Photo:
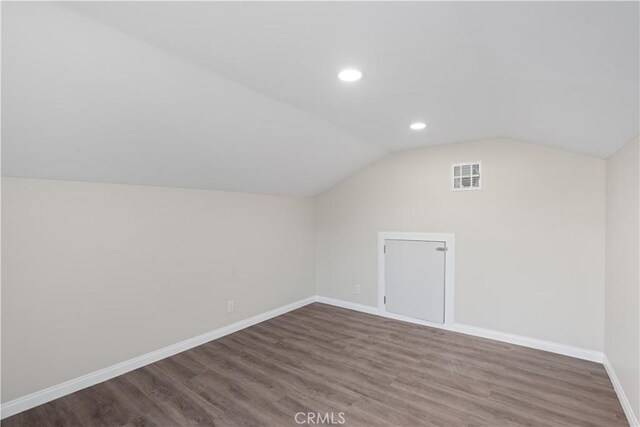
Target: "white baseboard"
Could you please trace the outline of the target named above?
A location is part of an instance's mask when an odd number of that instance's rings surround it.
[[[640,426],[638,418],[634,413],[629,401],[625,393],[612,365],[609,360],[605,354],[603,359],[603,363],[615,390],[622,407],[631,427],[636,427]]]
[[[485,338],[550,352],[599,363],[603,363],[603,353],[598,351],[562,344],[534,338],[471,326],[459,324],[455,323],[450,329],[456,332]]]
[[[107,380],[179,353],[246,328],[317,301],[317,297],[313,296],[234,323],[166,347],[85,375],[13,400],[2,404],[0,408],[0,420],[32,408]]]
[[[598,351],[590,350],[572,346],[513,334],[471,326],[454,323],[453,325],[437,325],[417,320],[413,320],[404,316],[384,315],[375,307],[358,304],[326,297],[318,296],[318,302],[322,302],[328,304],[357,311],[378,315],[399,320],[453,331],[466,334],[495,340],[569,356],[581,359],[602,363],[603,361],[603,353]]]
[[[379,311],[377,307],[370,306],[332,298],[320,296],[317,296],[317,302],[323,303],[339,307],[361,312],[365,313],[378,315]]]

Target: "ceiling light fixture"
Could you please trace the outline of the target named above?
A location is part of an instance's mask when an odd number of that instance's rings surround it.
[[[411,124],[410,127],[413,130],[422,130],[426,128],[426,124],[422,122],[415,122]]]
[[[348,82],[354,82],[359,80],[362,78],[363,74],[362,72],[356,69],[346,69],[339,72],[338,77],[341,81]]]

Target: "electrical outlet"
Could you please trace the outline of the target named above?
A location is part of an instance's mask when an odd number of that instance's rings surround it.
[[[234,311],[234,300],[229,300],[227,305],[227,309],[228,313],[230,313]]]
[[[356,284],[355,287],[355,294],[361,294],[361,286],[358,284]]]

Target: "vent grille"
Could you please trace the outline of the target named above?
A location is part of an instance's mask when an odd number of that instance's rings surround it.
[[[452,165],[452,191],[480,190],[482,187],[482,173],[481,162],[468,162],[464,163],[457,163]]]

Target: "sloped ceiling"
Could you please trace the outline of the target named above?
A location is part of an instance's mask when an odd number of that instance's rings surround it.
[[[609,155],[639,132],[639,46],[638,3],[592,2],[390,3],[138,2],[3,3],[2,28],[2,163],[3,175],[305,195],[315,195],[389,151],[496,136],[509,137],[601,157]],[[354,85],[337,81],[337,70],[351,66],[363,69],[366,78]],[[412,120],[423,120],[429,125],[424,132],[412,132],[407,127]]]

